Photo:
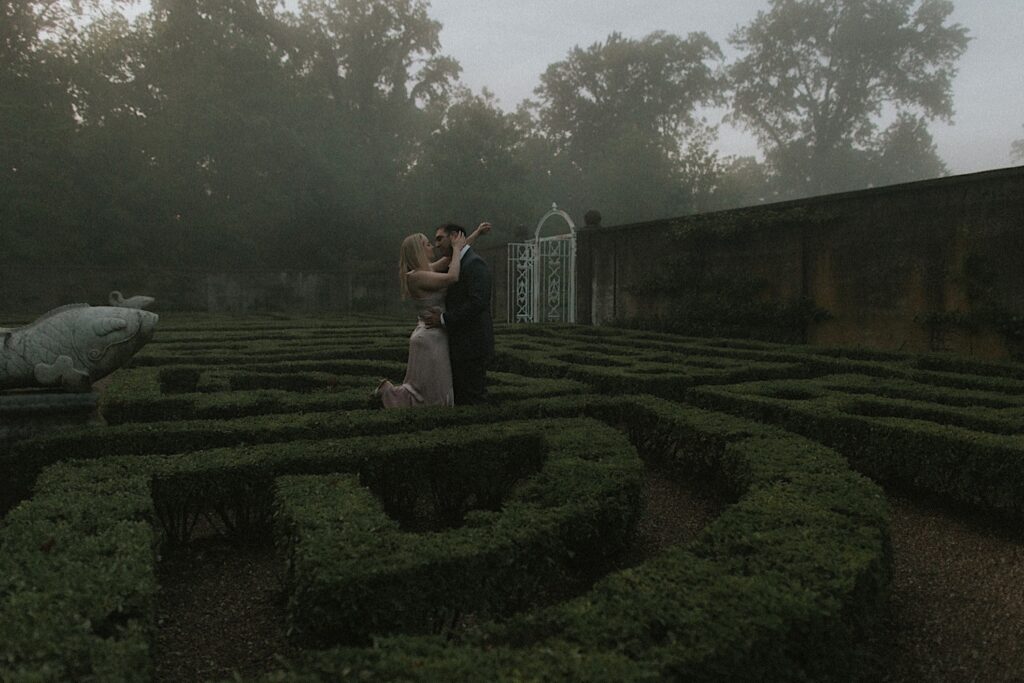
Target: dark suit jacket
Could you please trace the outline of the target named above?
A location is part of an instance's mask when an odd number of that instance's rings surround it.
[[[445,303],[445,325],[449,334],[450,355],[459,358],[478,358],[492,356],[494,347],[491,311],[491,272],[485,261],[470,247],[461,261],[460,280],[448,288]]]

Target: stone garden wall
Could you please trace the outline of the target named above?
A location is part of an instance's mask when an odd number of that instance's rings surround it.
[[[721,333],[741,334],[745,325],[755,332],[769,330],[810,343],[912,351],[949,350],[993,359],[1020,353],[1024,330],[1024,167],[1020,167],[735,210],[632,225],[581,229],[578,236],[577,321],[594,324],[633,323],[708,334],[717,331],[709,322],[718,311]]]

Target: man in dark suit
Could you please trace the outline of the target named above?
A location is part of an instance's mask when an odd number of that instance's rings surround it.
[[[437,228],[435,233],[436,245],[442,253],[452,258],[460,258],[461,271],[459,280],[446,291],[444,314],[437,312],[425,321],[428,326],[444,326],[448,332],[455,405],[474,405],[487,403],[486,371],[494,350],[493,325],[490,307],[492,282],[491,272],[485,261],[467,244],[459,254],[453,254],[450,239],[454,233],[466,234],[465,228],[452,223],[448,223]],[[477,230],[484,232],[490,229],[490,224],[483,223]]]

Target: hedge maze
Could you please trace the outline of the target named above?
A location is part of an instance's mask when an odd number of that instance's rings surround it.
[[[210,526],[229,538],[273,540],[286,596],[283,618],[301,654],[262,674],[267,681],[339,680],[846,680],[858,662],[857,640],[876,624],[892,571],[887,508],[880,484],[912,488],[1016,518],[1024,517],[1024,367],[957,360],[567,326],[501,326],[491,382],[493,406],[383,411],[368,396],[381,376],[402,377],[410,326],[372,320],[167,317],[153,342],[106,387],[101,406],[106,425],[72,429],[17,444],[0,464],[0,644],[0,680],[151,680],[160,557]],[[732,503],[695,539],[628,568],[606,571],[629,546],[640,510],[645,466],[662,466],[717,487]]]

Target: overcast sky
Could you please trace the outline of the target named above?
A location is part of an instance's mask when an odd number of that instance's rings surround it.
[[[734,28],[751,20],[759,10],[767,8],[767,0],[430,0],[430,15],[444,25],[441,35],[442,51],[460,61],[463,68],[462,81],[476,92],[485,86],[497,95],[503,109],[512,110],[539,85],[539,77],[549,64],[564,59],[572,46],[586,47],[617,31],[630,38],[640,38],[657,29],[684,36],[693,31],[703,31],[720,44],[729,59],[734,55],[726,40]],[[968,28],[973,39],[959,63],[960,69],[954,84],[955,115],[952,126],[936,120],[929,125],[940,154],[953,173],[965,173],[1013,165],[1008,154],[1012,141],[1024,137],[1024,0],[955,0],[954,21]],[[747,134],[723,124],[718,147],[723,154],[758,154],[756,145]],[[709,122],[719,122],[722,112],[708,112]]]

